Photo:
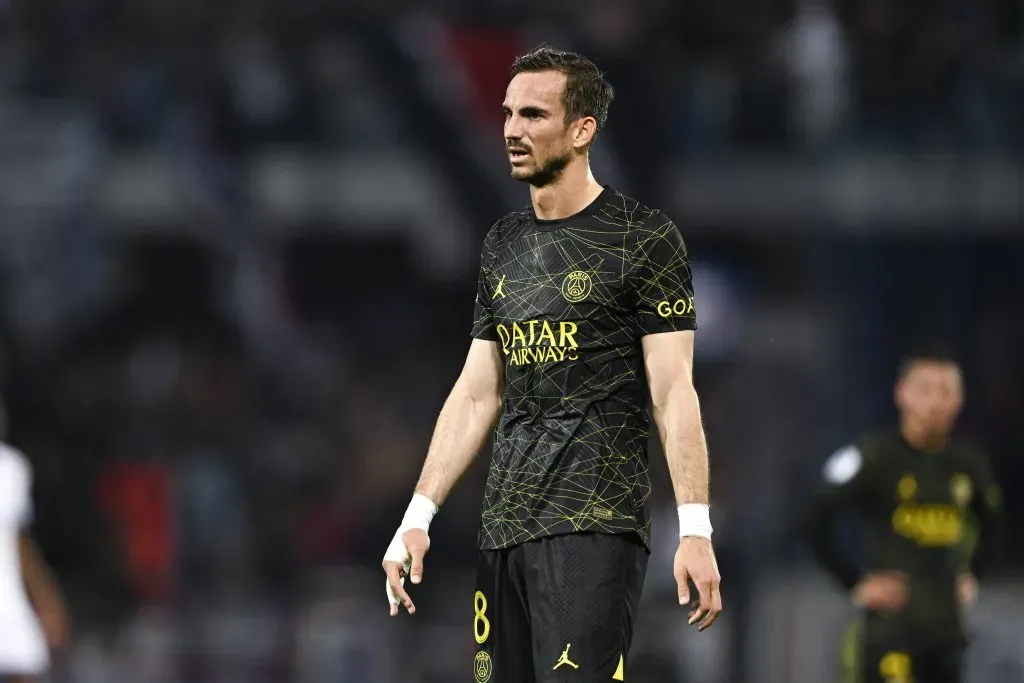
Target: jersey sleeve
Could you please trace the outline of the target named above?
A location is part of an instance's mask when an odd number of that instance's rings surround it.
[[[975,484],[976,492],[972,498],[971,509],[974,518],[971,525],[973,538],[969,539],[967,557],[970,570],[976,577],[982,577],[990,568],[998,552],[1003,517],[1002,506],[1002,493],[993,473],[987,456],[982,451],[975,451],[972,456],[972,473]]]
[[[471,333],[473,338],[489,341],[495,341],[499,339],[495,325],[492,304],[493,295],[490,282],[494,255],[490,233],[485,239],[481,251],[480,264],[474,310],[474,316]]]
[[[691,272],[688,252],[680,230],[674,222],[658,211],[648,220],[647,225],[637,230],[637,240],[633,250],[631,274],[636,296],[636,316],[642,335],[696,329],[697,323]]]
[[[813,553],[823,568],[847,589],[852,589],[860,578],[861,570],[844,552],[836,541],[836,525],[841,514],[857,508],[865,490],[869,476],[869,470],[863,447],[855,443],[840,448],[827,459],[822,468],[820,483],[804,520],[804,534]]]

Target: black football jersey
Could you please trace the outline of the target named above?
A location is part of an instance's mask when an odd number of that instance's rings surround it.
[[[910,580],[910,604],[894,623],[928,628],[932,625],[955,631],[959,626],[955,592],[956,575],[970,571],[981,573],[985,558],[991,554],[993,532],[1000,516],[1001,496],[983,452],[967,442],[951,441],[942,452],[926,453],[913,448],[897,431],[867,434],[835,454],[825,463],[823,484],[817,496],[810,521],[812,546],[826,568],[849,588],[866,572],[890,570],[905,572]],[[863,562],[857,567],[836,548],[829,528],[844,509],[856,513],[863,540]]]
[[[479,543],[482,549],[502,548],[544,536],[581,531],[614,533],[635,532],[646,542],[649,538],[647,445],[649,432],[648,391],[641,344],[644,335],[696,329],[696,317],[687,249],[677,226],[665,215],[606,187],[599,197],[581,213],[559,221],[538,221],[531,208],[505,216],[489,230],[482,251],[473,336],[500,344],[505,367],[505,395],[486,486]]]

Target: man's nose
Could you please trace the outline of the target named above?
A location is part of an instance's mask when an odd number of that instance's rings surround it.
[[[522,136],[521,123],[521,119],[515,116],[507,118],[504,125],[504,135],[507,142],[511,143],[520,141]]]

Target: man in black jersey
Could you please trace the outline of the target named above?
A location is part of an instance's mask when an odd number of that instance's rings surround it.
[[[898,430],[867,434],[830,456],[823,469],[824,484],[816,496],[807,524],[808,538],[818,560],[851,594],[862,615],[856,651],[846,678],[867,683],[959,683],[966,641],[961,610],[975,601],[978,580],[993,552],[993,533],[1000,515],[1000,494],[983,453],[973,446],[949,437],[964,398],[960,369],[949,357],[935,352],[910,356],[901,367],[894,396],[901,416]],[[860,566],[849,559],[834,542],[834,523],[844,510],[858,513],[865,548]]]
[[[696,324],[688,256],[680,231],[667,216],[596,182],[589,167],[588,150],[606,119],[613,91],[593,62],[575,54],[542,48],[516,59],[504,103],[506,145],[513,177],[530,185],[531,205],[496,221],[484,240],[470,351],[464,368],[442,410],[414,497],[384,559],[392,615],[402,603],[411,614],[415,608],[403,585],[407,574],[415,585],[421,581],[430,519],[496,426],[492,459],[484,497],[473,624],[477,649],[473,665],[476,683],[606,682],[627,680],[625,665],[649,553],[648,397],[666,454],[680,515],[680,544],[674,561],[680,604],[691,606],[688,623],[707,629],[721,610],[718,570],[710,539],[708,461],[697,396],[692,383],[693,341]],[[699,599],[690,605],[690,579]]]

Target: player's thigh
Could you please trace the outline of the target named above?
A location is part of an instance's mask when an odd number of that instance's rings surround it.
[[[514,550],[480,551],[478,555],[477,579],[473,599],[473,635],[476,647],[473,663],[473,680],[477,683],[533,683],[530,628],[521,573],[516,571]]]
[[[863,640],[858,683],[926,683],[919,676],[919,670],[922,665],[922,659],[913,649],[907,640],[890,636],[879,637],[871,634],[869,629]]]
[[[954,646],[935,647],[925,655],[921,657],[915,673],[915,683],[962,683],[964,679],[964,651],[962,647]]]
[[[633,536],[586,533],[552,537],[525,544],[527,595],[533,632],[533,654],[536,683],[554,683],[564,681],[576,683],[603,683],[624,679],[626,661],[633,634],[633,626],[647,567],[648,552],[642,543]]]

